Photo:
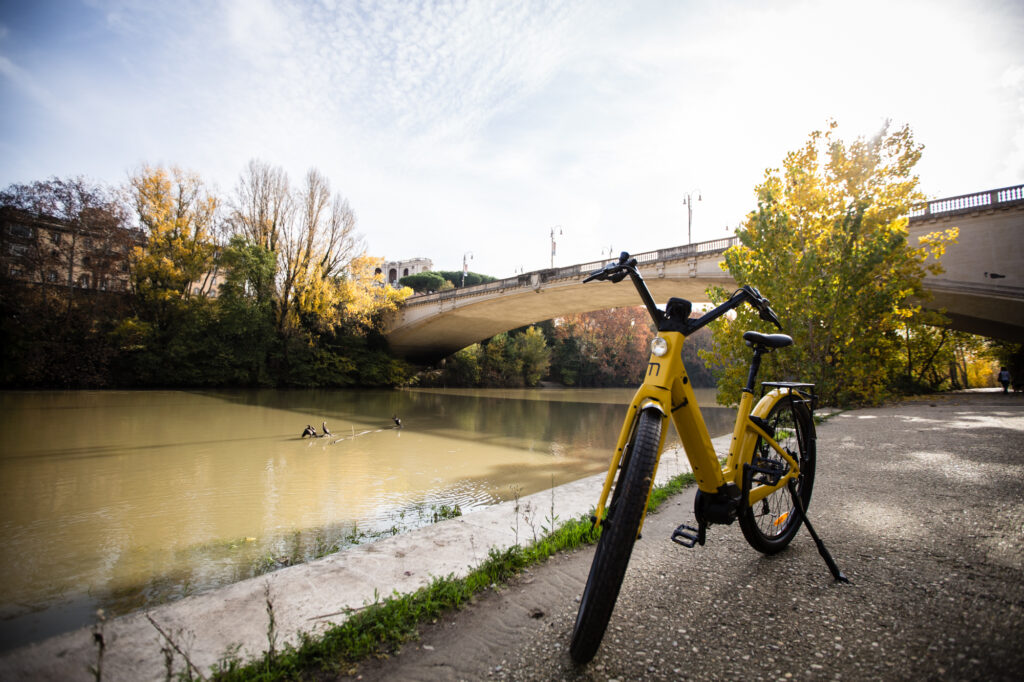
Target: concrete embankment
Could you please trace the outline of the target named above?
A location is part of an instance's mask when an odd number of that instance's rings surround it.
[[[440,576],[462,576],[485,559],[490,548],[502,549],[532,540],[534,532],[522,511],[530,508],[537,534],[543,519],[554,513],[563,520],[586,512],[596,504],[604,473],[521,498],[517,531],[515,501],[505,502],[378,542],[355,547],[321,559],[285,569],[106,622],[104,630],[106,645],[103,661],[103,677],[107,680],[157,680],[165,678],[164,642],[147,615],[181,645],[195,665],[205,672],[234,648],[244,657],[258,656],[267,649],[267,594],[273,603],[279,646],[285,641],[296,642],[300,632],[316,633],[344,620],[347,609],[356,609],[394,592],[410,593]],[[97,653],[91,628],[83,628],[5,653],[0,659],[0,679],[90,679],[89,666],[96,664]],[[689,468],[684,453],[676,450],[665,452],[658,473],[659,483]],[[713,441],[720,455],[728,449],[728,436]]]

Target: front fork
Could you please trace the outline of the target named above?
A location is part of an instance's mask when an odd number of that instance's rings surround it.
[[[592,519],[596,529],[606,517],[608,511],[616,499],[616,494],[612,493],[613,489],[618,493],[625,470],[629,463],[641,414],[644,410],[653,410],[659,413],[662,422],[655,466],[644,507],[645,511],[654,483],[666,435],[665,413],[659,402],[646,394],[641,387],[634,398],[622,427],[616,449],[611,460],[602,491]],[[641,519],[639,533],[642,528],[646,512]],[[616,475],[620,477],[616,484]],[[612,500],[608,499],[611,494]]]

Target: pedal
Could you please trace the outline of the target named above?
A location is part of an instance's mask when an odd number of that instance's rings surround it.
[[[705,545],[705,528],[694,528],[684,524],[676,528],[673,532],[671,538],[673,542],[688,548],[693,548],[696,544]]]

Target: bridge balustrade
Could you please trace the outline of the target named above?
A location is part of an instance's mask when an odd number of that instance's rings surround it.
[[[601,260],[551,269],[541,270],[487,283],[433,293],[414,295],[403,303],[406,307],[451,300],[501,291],[512,288],[535,286],[541,283],[582,277],[604,266],[609,260]],[[720,252],[738,243],[738,238],[730,237],[639,253],[631,255],[642,266],[657,262],[693,258],[712,252]]]
[[[1001,207],[1006,207],[1024,202],[1024,185],[1017,185],[998,189],[929,201],[924,205],[911,210],[909,216],[911,220],[918,219],[922,220],[930,218],[967,213],[981,209]]]

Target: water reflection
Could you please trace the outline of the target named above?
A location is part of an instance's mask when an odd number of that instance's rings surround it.
[[[335,551],[349,544],[427,524],[444,505],[470,509],[510,497],[512,485],[527,494],[603,470],[632,390],[419,391],[44,392],[0,393],[0,533],[6,551],[0,557],[0,639],[3,649],[87,623],[97,607],[116,614],[179,597]],[[299,439],[303,426],[327,421],[332,438]],[[728,432],[715,419],[723,410],[705,411],[712,433]],[[401,416],[404,428],[393,428],[393,414]]]

